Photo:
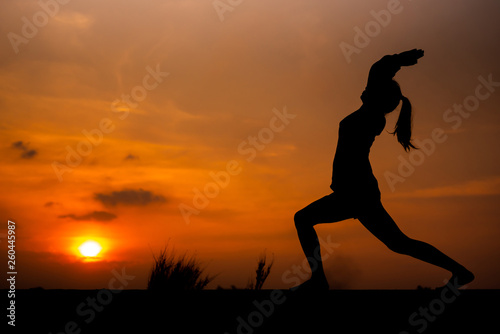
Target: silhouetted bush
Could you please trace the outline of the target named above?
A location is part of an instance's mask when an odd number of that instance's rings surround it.
[[[194,256],[188,258],[185,254],[176,258],[175,253],[165,247],[160,253],[158,257],[154,257],[154,264],[149,277],[147,288],[148,290],[163,291],[201,290],[215,278],[203,274],[204,270]]]

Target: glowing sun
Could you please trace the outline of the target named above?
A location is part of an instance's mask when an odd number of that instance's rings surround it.
[[[82,256],[87,257],[93,257],[97,256],[102,249],[101,245],[98,243],[94,241],[86,241],[78,247],[78,249],[82,255]]]

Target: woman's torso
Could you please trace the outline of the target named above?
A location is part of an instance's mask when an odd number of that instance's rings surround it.
[[[376,111],[360,109],[345,117],[339,124],[339,131],[337,147],[333,163],[332,182],[330,187],[333,191],[363,195],[365,193],[374,193],[379,195],[378,184],[376,179],[373,174],[369,159],[370,149],[376,136],[380,134],[385,126],[385,117]]]

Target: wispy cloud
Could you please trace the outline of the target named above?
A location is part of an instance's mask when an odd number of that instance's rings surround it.
[[[70,28],[79,29],[87,29],[91,27],[94,23],[94,19],[90,15],[79,12],[67,10],[67,7],[65,11],[61,11],[54,17],[54,21],[61,27],[66,29]]]
[[[139,157],[137,155],[129,154],[123,159],[127,161],[128,160],[139,160]]]
[[[500,177],[494,177],[483,180],[474,180],[458,184],[433,188],[421,189],[412,192],[395,194],[394,197],[415,198],[430,198],[447,197],[470,196],[477,196],[500,195]]]
[[[116,218],[117,217],[115,214],[103,211],[94,211],[92,212],[87,214],[81,215],[70,214],[62,215],[58,216],[58,218],[69,218],[76,221],[81,221],[90,220],[104,222],[110,221]]]
[[[164,196],[152,193],[153,192],[141,189],[136,190],[132,189],[126,189],[119,191],[114,191],[108,194],[102,193],[96,193],[94,198],[102,203],[106,206],[115,206],[119,205],[134,206],[144,206],[153,203],[161,203],[166,202],[166,198]]]

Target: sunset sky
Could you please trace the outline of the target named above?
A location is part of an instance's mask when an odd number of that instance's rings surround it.
[[[135,277],[126,288],[145,288],[154,256],[167,244],[179,251],[198,256],[210,275],[218,275],[208,287],[244,287],[253,276],[259,254],[265,251],[276,260],[264,288],[287,288],[293,285],[291,270],[301,266],[304,259],[293,224],[293,213],[330,192],[331,165],[335,151],[339,121],[358,108],[370,66],[384,55],[416,48],[425,49],[425,55],[416,66],[402,69],[395,77],[414,106],[414,138],[423,145],[419,153],[407,154],[391,134],[399,109],[388,116],[386,128],[373,145],[370,159],[382,193],[383,204],[402,230],[412,238],[426,240],[477,274],[470,288],[500,288],[500,162],[498,144],[500,140],[500,26],[498,1],[398,1],[256,0],[239,1],[185,0],[140,1],[136,0],[43,1],[1,0],[0,23],[0,179],[1,251],[6,254],[7,219],[16,222],[17,287],[72,288],[82,289],[107,287],[115,269]],[[450,277],[446,271],[403,255],[394,254],[353,219],[316,227],[321,239],[331,244],[323,249],[326,272],[333,288],[368,289],[415,289],[418,285],[436,287]],[[98,241],[103,248],[97,260],[89,261],[80,256],[77,248],[86,240]],[[205,201],[195,192],[211,192]],[[216,187],[212,176],[220,176]]]

